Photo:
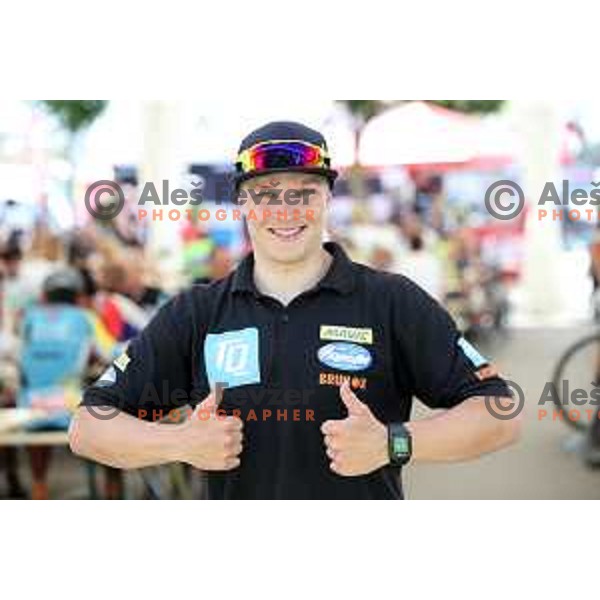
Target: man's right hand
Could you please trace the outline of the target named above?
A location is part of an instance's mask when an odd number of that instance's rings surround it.
[[[217,414],[218,403],[215,391],[212,391],[201,403],[197,405],[189,420],[181,427],[178,460],[187,463],[200,470],[230,470],[240,466],[239,456],[242,451],[242,435],[243,423],[238,417],[221,414]]]

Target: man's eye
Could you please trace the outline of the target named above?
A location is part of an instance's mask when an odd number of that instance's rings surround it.
[[[301,190],[302,199],[303,198],[310,200],[317,197],[317,190],[313,188],[305,188]]]
[[[277,198],[277,194],[272,192],[267,191],[260,194],[260,198],[263,200],[268,201],[272,201],[276,199]]]

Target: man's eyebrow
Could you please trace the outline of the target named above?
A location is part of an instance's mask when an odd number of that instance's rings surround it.
[[[255,190],[259,188],[262,189],[268,187],[269,187],[269,182],[266,178],[264,179],[260,179],[256,178],[258,179],[252,183],[247,187],[250,189],[255,189]]]
[[[301,184],[304,185],[316,184],[320,183],[321,179],[319,176],[313,176],[306,178],[302,179]]]

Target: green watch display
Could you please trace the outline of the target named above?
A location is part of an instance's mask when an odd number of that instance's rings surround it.
[[[407,428],[400,422],[388,424],[388,450],[391,466],[399,467],[404,465],[410,461],[412,454],[412,440],[411,435]]]

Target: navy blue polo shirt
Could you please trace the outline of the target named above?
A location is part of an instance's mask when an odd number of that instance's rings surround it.
[[[260,293],[253,282],[253,254],[248,255],[231,275],[211,284],[192,287],[168,302],[102,378],[85,392],[83,404],[115,406],[141,419],[156,420],[183,406],[196,406],[216,384],[224,388],[221,409],[244,420],[244,446],[239,467],[231,471],[206,473],[209,498],[354,499],[402,499],[400,469],[385,467],[360,477],[341,477],[330,470],[320,426],[324,421],[348,416],[339,395],[339,387],[346,378],[357,395],[382,423],[409,420],[414,396],[433,408],[450,408],[472,396],[511,396],[510,390],[483,358],[462,336],[443,307],[405,276],[380,272],[350,260],[339,245],[326,242],[325,249],[334,257],[328,272],[313,288],[304,292],[287,305]]]

